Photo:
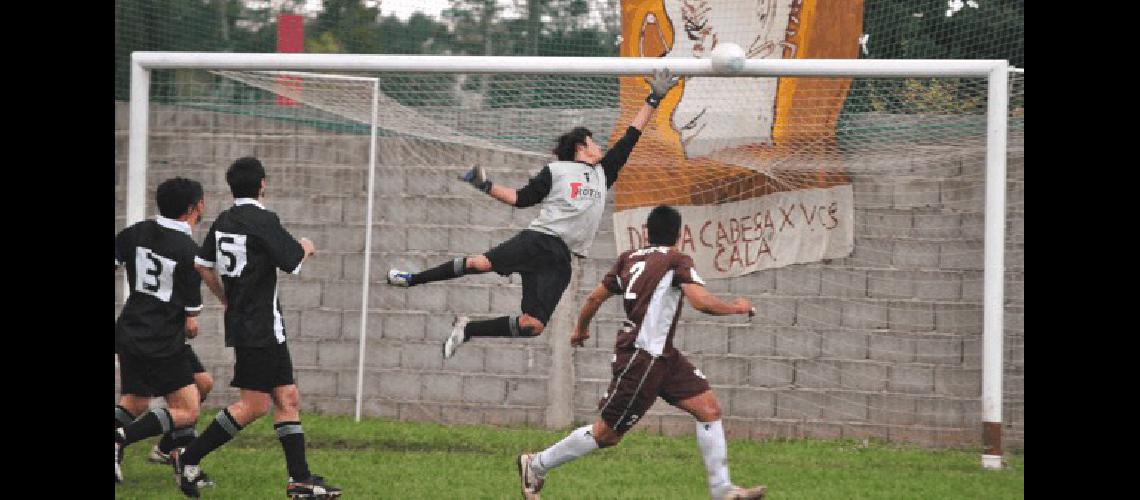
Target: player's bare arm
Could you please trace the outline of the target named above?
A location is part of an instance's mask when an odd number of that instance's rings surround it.
[[[499,185],[492,185],[488,192],[491,197],[503,203],[511,206],[515,206],[517,199],[517,189]]]
[[[572,346],[583,346],[585,340],[589,339],[588,326],[601,305],[613,295],[604,285],[600,284],[589,294],[580,312],[579,318],[570,340]]]
[[[704,286],[694,283],[687,283],[682,285],[683,294],[697,310],[710,315],[722,315],[739,314],[752,316],[754,311],[750,301],[745,298],[738,298],[731,303],[725,302],[707,290]]]
[[[485,168],[481,166],[476,166],[459,176],[459,180],[467,182],[477,189],[486,193],[493,198],[513,207],[517,200],[517,191],[516,189],[492,183],[488,178]]]
[[[214,268],[195,264],[195,268],[213,295],[225,306],[227,303],[222,283],[215,272]]]

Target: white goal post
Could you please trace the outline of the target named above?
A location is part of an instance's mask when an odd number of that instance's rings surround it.
[[[984,78],[988,87],[986,125],[984,236],[982,404],[983,446],[982,465],[986,468],[1001,468],[1002,451],[1003,328],[1007,134],[1009,65],[1006,60],[907,60],[747,59],[739,72],[717,71],[709,59],[577,57],[430,56],[397,55],[133,52],[131,66],[126,224],[130,225],[144,218],[147,161],[148,110],[151,70],[188,69],[217,70],[469,74],[532,74],[608,76],[644,76],[665,67],[680,76],[731,77],[933,78],[942,77],[963,77]],[[369,173],[369,192],[373,181],[374,154]]]

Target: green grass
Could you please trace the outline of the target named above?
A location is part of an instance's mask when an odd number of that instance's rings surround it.
[[[310,468],[344,489],[346,498],[520,499],[514,458],[522,450],[539,450],[561,439],[566,433],[534,429],[462,426],[370,419],[358,424],[350,417],[303,415]],[[979,450],[930,450],[888,443],[811,440],[760,442],[729,440],[729,462],[733,481],[741,485],[768,484],[770,499],[989,499],[1024,498],[1024,455],[1007,454],[1008,468],[996,472],[981,469]],[[633,432],[616,448],[597,451],[550,473],[542,493],[544,499],[595,498],[703,499],[707,497],[704,469],[693,436],[669,437]],[[203,490],[203,498],[250,499],[283,498],[286,473],[283,454],[267,417],[246,428],[237,438],[207,457],[201,465],[219,485]],[[116,488],[117,499],[179,498],[170,467],[145,462],[154,438],[127,448],[123,466],[126,482]],[[203,429],[217,411],[204,411],[198,429]]]

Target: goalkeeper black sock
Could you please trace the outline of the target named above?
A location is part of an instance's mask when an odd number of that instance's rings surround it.
[[[127,410],[127,409],[120,405],[116,405],[115,409],[116,429],[129,425],[137,418]]]
[[[227,408],[218,413],[215,419],[200,436],[188,444],[185,451],[180,458],[183,463],[189,465],[198,465],[202,458],[235,437],[243,429],[232,416]]]
[[[288,474],[294,482],[303,482],[309,479],[311,475],[308,466],[305,454],[304,437],[303,430],[300,422],[296,421],[281,422],[274,425],[277,434],[285,455]]]
[[[410,286],[444,280],[452,279],[466,274],[466,257],[459,257],[433,268],[414,274],[408,282]]]
[[[163,433],[171,431],[174,423],[169,411],[165,408],[158,408],[149,412],[137,420],[126,426],[117,432],[117,441],[124,446]]]
[[[534,336],[532,329],[528,327],[524,328],[520,328],[518,322],[519,316],[503,316],[494,319],[479,321],[472,321],[467,324],[464,331],[466,340],[475,337],[530,337]]]

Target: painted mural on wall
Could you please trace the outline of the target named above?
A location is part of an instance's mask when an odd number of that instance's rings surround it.
[[[684,218],[682,249],[693,255],[699,273],[709,277],[737,276],[758,270],[849,255],[853,248],[852,194],[849,179],[843,172],[836,153],[835,125],[851,80],[841,79],[687,77],[662,102],[616,185],[614,225],[618,252],[645,244],[643,223],[650,207],[664,203],[677,205]],[[622,57],[706,58],[719,43],[736,43],[750,59],[813,58],[856,58],[862,29],[862,0],[622,0]],[[618,138],[650,89],[642,77],[621,78],[621,113],[610,142]]]

